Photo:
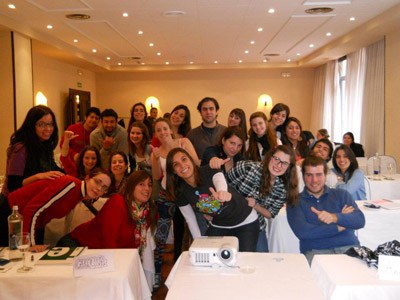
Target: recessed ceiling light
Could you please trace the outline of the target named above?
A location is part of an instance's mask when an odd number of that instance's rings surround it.
[[[73,41],[74,43],[78,43],[78,39],[74,39]]]
[[[245,50],[244,53],[247,54],[249,53],[249,50]]]
[[[141,65],[145,65],[145,63],[143,62],[141,62]]]
[[[240,60],[237,62],[241,63],[244,61]]]
[[[159,52],[157,52],[157,56],[160,56],[162,54]]]
[[[66,18],[74,20],[85,20],[90,19],[90,15],[85,14],[81,14],[77,13],[79,14],[68,14],[67,13]]]
[[[48,26],[47,24],[47,29],[53,29],[53,27],[50,23]]]
[[[214,64],[218,64],[218,63],[217,59],[215,62],[214,60]]]
[[[95,53],[97,52],[97,49],[92,49],[92,52]]]
[[[287,62],[291,62],[291,61],[290,57],[288,60],[287,58]]]
[[[351,21],[355,21],[355,17],[350,17],[349,21],[350,20]]]
[[[121,66],[123,64],[120,62],[118,62],[118,65]]]
[[[326,35],[327,36],[332,36],[332,33],[331,32],[327,32]]]
[[[12,9],[16,9],[16,6],[13,4],[8,4],[8,8]]]
[[[190,61],[189,64],[194,64],[194,62],[192,61]]]
[[[302,54],[300,53],[295,54],[298,56],[299,56]]]
[[[275,13],[275,9],[274,8],[270,8],[268,11],[268,13],[272,14]]]
[[[111,57],[106,57],[107,60],[111,60]]]
[[[264,64],[265,63],[269,61],[269,59],[265,58],[263,60]]]
[[[169,64],[168,60],[167,62],[165,62],[166,65],[170,65]]]
[[[143,35],[143,31],[139,30],[138,33],[139,35]]]
[[[154,46],[154,43],[149,43],[149,46],[152,47]]]
[[[124,17],[128,17],[130,15],[126,12],[125,12],[121,15]]]
[[[312,48],[314,47],[314,44],[310,44],[309,47]]]
[[[255,41],[251,40],[253,41],[250,41],[250,44],[253,44],[251,45],[255,44]]]
[[[260,26],[257,30],[258,32],[262,32],[263,30],[262,26],[261,28]]]

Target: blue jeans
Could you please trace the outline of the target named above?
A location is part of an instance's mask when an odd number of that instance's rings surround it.
[[[264,253],[269,252],[268,243],[268,242],[265,229],[264,230],[260,230],[259,233],[256,248],[256,252],[260,252]]]
[[[359,247],[359,245],[347,245],[349,246],[344,246],[327,249],[313,249],[305,252],[304,254],[310,266],[311,266],[312,260],[314,256],[314,255],[327,254],[342,254],[346,252],[349,248],[354,247]]]

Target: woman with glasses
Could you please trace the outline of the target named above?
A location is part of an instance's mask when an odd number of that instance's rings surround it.
[[[285,203],[296,203],[298,196],[298,182],[294,152],[289,146],[280,145],[267,152],[265,158],[262,162],[246,161],[239,161],[236,166],[227,173],[228,182],[247,199],[248,205],[257,211],[260,223],[260,230],[257,245],[257,252],[268,252],[268,246],[265,229],[266,227],[265,218],[274,218]]]
[[[111,184],[111,179],[107,171],[96,167],[83,181],[68,175],[59,177],[55,179],[49,179],[39,180],[15,191],[9,194],[8,199],[8,203],[10,207],[18,204],[19,210],[23,217],[23,232],[27,232],[31,234],[32,245],[43,244],[44,228],[52,219],[65,217],[79,202],[89,203],[106,194]]]
[[[52,110],[46,106],[38,105],[29,110],[21,127],[11,136],[9,146],[7,150],[6,177],[0,196],[0,246],[8,246],[8,232],[7,217],[11,214],[11,210],[7,203],[7,197],[9,193],[38,180],[43,179],[47,179],[54,180],[64,175],[63,170],[56,165],[53,152],[58,143],[58,129],[55,116]]]

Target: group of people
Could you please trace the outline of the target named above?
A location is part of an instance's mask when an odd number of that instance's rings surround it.
[[[289,107],[282,103],[275,104],[268,118],[262,111],[251,113],[248,130],[246,117],[243,109],[235,108],[230,112],[226,127],[216,120],[220,108],[217,99],[206,97],[199,102],[197,109],[203,121],[198,127],[191,128],[190,111],[186,105],[177,105],[166,118],[157,118],[157,111],[153,107],[149,118],[144,103],[133,104],[127,130],[118,123],[118,114],[112,109],[100,110],[94,107],[88,109],[84,122],[71,125],[65,131],[60,143],[60,167],[56,164],[53,153],[58,144],[58,129],[55,115],[48,107],[39,105],[30,109],[23,124],[11,137],[7,155],[6,179],[0,198],[1,245],[8,245],[7,217],[16,204],[24,217],[23,230],[31,234],[33,245],[44,244],[46,226],[52,219],[65,217],[65,229],[58,242],[58,246],[87,246],[91,248],[138,248],[141,255],[154,259],[154,287],[160,287],[163,255],[171,224],[174,224],[175,259],[179,256],[186,230],[190,232],[192,238],[203,236],[236,236],[239,241],[239,251],[268,252],[266,220],[277,215],[283,206],[287,207],[289,224],[300,240],[300,250],[311,260],[313,254],[322,251],[335,254],[359,243],[353,231],[364,226],[365,220],[354,200],[366,198],[361,174],[350,142],[336,147],[325,135],[314,141],[307,139],[299,120],[291,115]],[[334,189],[325,185],[328,172],[333,172],[340,179]],[[108,198],[104,205],[98,205],[98,198]],[[332,158],[333,168],[327,170]]]

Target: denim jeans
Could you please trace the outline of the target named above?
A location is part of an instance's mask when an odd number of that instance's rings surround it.
[[[268,242],[265,229],[264,230],[260,230],[259,232],[256,249],[256,252],[259,252],[264,253],[269,252],[268,243]]]
[[[310,266],[311,266],[312,260],[314,256],[314,255],[329,254],[342,254],[346,252],[349,248],[354,247],[359,247],[359,245],[346,245],[348,246],[343,246],[334,248],[326,249],[313,249],[305,252],[304,254]]]

